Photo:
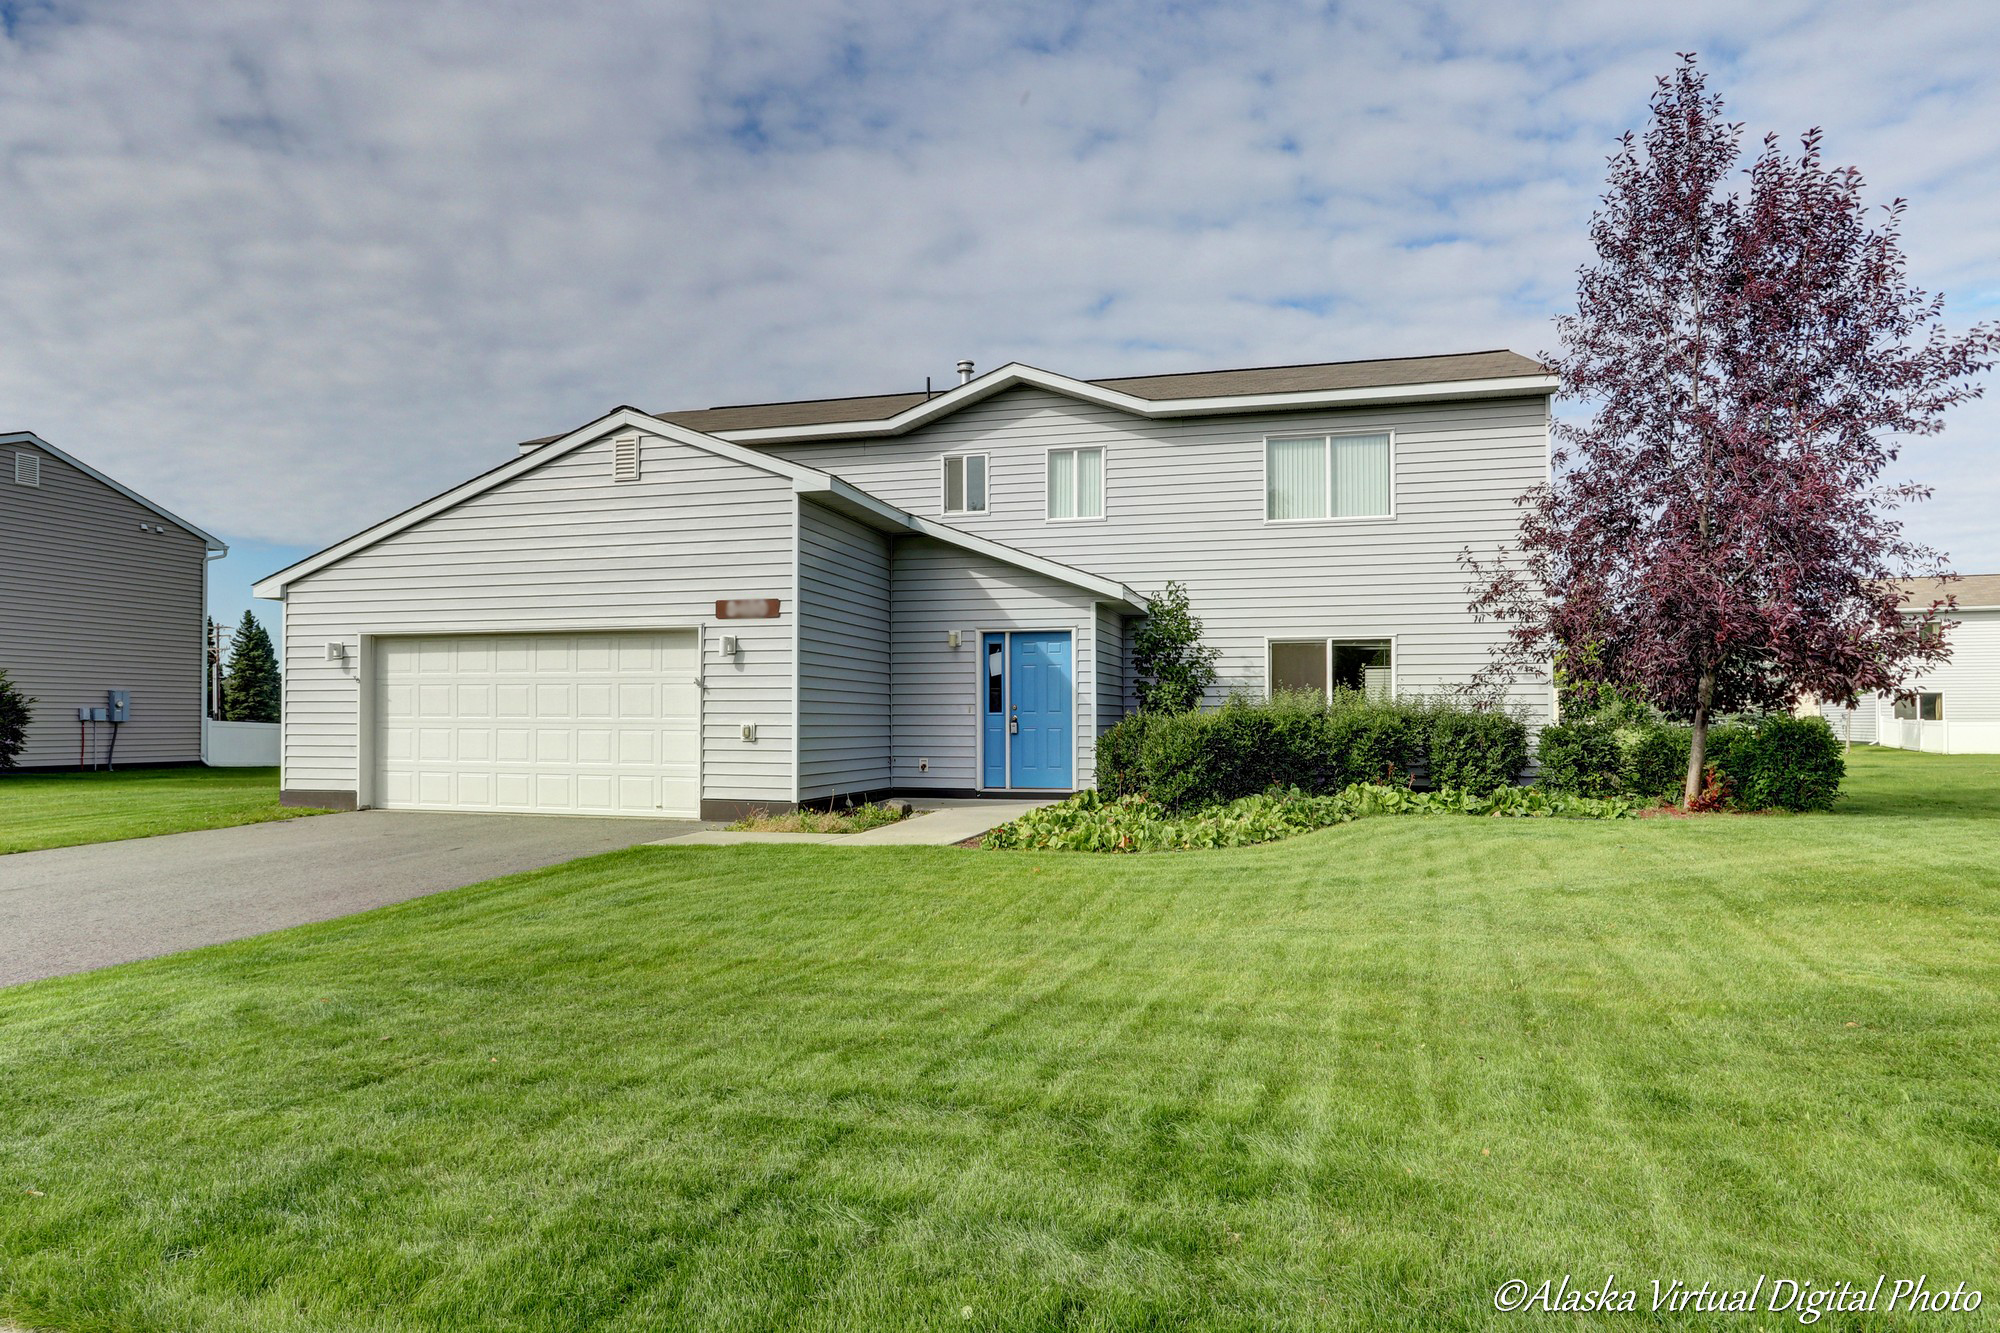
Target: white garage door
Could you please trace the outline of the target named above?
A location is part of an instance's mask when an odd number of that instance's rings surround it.
[[[388,637],[376,641],[376,805],[390,808],[590,814],[694,816],[699,808],[699,707],[695,631],[679,632]]]

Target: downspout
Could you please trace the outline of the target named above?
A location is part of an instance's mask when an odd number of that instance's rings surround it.
[[[201,689],[199,717],[199,758],[202,766],[207,767],[209,763],[209,713],[212,696],[212,670],[209,623],[210,613],[208,601],[209,585],[209,566],[212,561],[228,556],[228,547],[224,545],[217,549],[205,549],[202,567],[200,631],[201,639]]]

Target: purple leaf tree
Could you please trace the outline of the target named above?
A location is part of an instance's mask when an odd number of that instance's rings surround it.
[[[1980,392],[1971,377],[1992,365],[2000,337],[1989,325],[1955,337],[1942,328],[1942,298],[1912,286],[1900,246],[1901,199],[1869,216],[1856,170],[1824,166],[1818,129],[1788,155],[1772,135],[1740,174],[1742,126],[1728,122],[1689,54],[1672,76],[1660,80],[1644,139],[1623,137],[1590,232],[1597,259],[1581,269],[1576,312],[1557,319],[1560,354],[1544,358],[1589,418],[1555,424],[1552,481],[1526,494],[1516,551],[1483,561],[1466,551],[1476,614],[1510,622],[1490,672],[1499,677],[1555,659],[1575,684],[1619,687],[1694,723],[1686,795],[1701,791],[1709,719],[1722,712],[1787,708],[1804,695],[1849,704],[1863,691],[1899,689],[1914,670],[1947,656],[1936,619],[1949,598],[1912,617],[1899,612],[1899,580],[1919,575],[1950,577],[1940,554],[1905,538],[1893,511],[1929,490],[1882,479],[1901,438],[1938,432],[1945,409]]]

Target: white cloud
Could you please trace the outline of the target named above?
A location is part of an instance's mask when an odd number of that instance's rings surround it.
[[[1825,124],[1831,154],[1913,201],[1908,236],[1916,275],[1970,314],[2000,306],[2000,264],[1990,246],[2000,82],[1988,69],[2000,15],[1977,5],[1544,5],[959,7],[822,3],[763,5],[293,5],[157,0],[147,6],[0,7],[12,34],[0,43],[0,426],[32,428],[205,524],[245,538],[316,545],[500,460],[513,439],[567,428],[621,402],[660,407],[915,387],[963,354],[989,365],[1014,357],[1085,375],[1505,345],[1540,351],[1584,253],[1582,229],[1614,134],[1638,123],[1651,82],[1682,48],[1706,52],[1718,88],[1755,133]],[[1914,524],[1973,568],[2000,568],[2000,477],[1987,448],[2000,411],[1983,403],[1909,454],[1911,472],[1942,490]]]

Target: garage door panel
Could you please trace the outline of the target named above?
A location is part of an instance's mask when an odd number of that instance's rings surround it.
[[[377,804],[396,807],[648,815],[693,815],[699,806],[699,689],[694,683],[697,653],[694,631],[677,632],[384,638],[377,641]]]

